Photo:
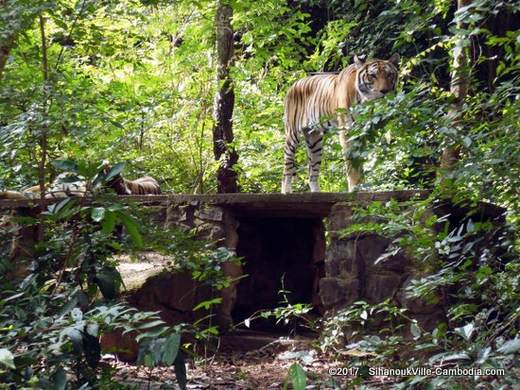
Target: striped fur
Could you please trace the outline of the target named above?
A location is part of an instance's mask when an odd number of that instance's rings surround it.
[[[147,176],[143,177],[133,180],[128,180],[124,178],[119,174],[112,179],[107,183],[117,194],[122,195],[156,195],[161,194],[161,190],[159,184],[153,177]]]
[[[44,197],[48,199],[61,199],[69,197],[83,197],[89,195],[93,195],[89,192],[87,192],[87,186],[84,178],[74,173],[70,172],[62,172],[56,177],[48,188],[46,188],[46,193]]]
[[[292,193],[292,179],[296,172],[294,159],[297,147],[300,142],[300,138],[304,138],[307,148],[309,167],[309,182],[311,192],[319,192],[319,175],[323,143],[323,133],[330,127],[338,127],[340,136],[340,142],[345,154],[348,146],[346,131],[352,122],[348,110],[355,104],[381,97],[394,89],[397,77],[397,64],[400,58],[395,53],[389,60],[370,60],[364,63],[354,56],[354,63],[337,74],[315,74],[298,81],[289,89],[284,102],[284,119],[286,138],[284,150],[284,175],[282,183],[282,193]],[[349,192],[361,181],[361,172],[353,167],[347,159],[346,164],[346,170]]]
[[[33,186],[25,189],[21,191],[17,191],[7,190],[0,192],[0,199],[20,200],[27,199],[36,199],[40,197],[40,187],[38,184],[37,186]],[[46,191],[48,187],[48,184],[45,184],[44,191]]]
[[[149,176],[142,177],[135,180],[130,180],[124,179],[119,173],[106,184],[111,188],[119,195],[152,195],[161,194],[160,184],[155,179]],[[64,182],[62,181],[72,174],[67,172],[59,175],[50,185],[45,185],[45,198],[50,199],[54,198],[59,199],[70,197],[81,197],[87,195],[85,183],[83,180],[72,182]],[[0,192],[0,199],[32,199],[40,197],[40,186],[34,186],[21,191],[12,191],[8,190]],[[107,167],[105,174],[110,170]]]

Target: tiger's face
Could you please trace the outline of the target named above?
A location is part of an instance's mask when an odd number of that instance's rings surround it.
[[[389,92],[394,90],[396,84],[398,72],[397,68],[399,60],[399,54],[394,54],[387,60],[382,60],[376,59],[363,62],[356,56],[354,56],[354,61],[358,68],[355,86],[358,93],[361,97],[361,102],[376,99],[382,97]]]

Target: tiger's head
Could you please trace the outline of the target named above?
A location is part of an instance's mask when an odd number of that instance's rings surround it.
[[[354,55],[354,62],[357,67],[357,73],[355,83],[356,90],[360,96],[362,102],[379,98],[383,96],[387,93],[394,90],[396,84],[398,72],[397,68],[399,61],[399,54],[394,54],[387,60],[383,60],[375,59],[364,62]]]

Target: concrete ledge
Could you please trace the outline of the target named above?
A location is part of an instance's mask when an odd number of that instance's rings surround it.
[[[313,216],[320,217],[327,216],[332,206],[340,202],[345,203],[362,204],[374,201],[386,201],[392,199],[399,201],[406,201],[414,198],[423,199],[428,196],[429,191],[421,190],[405,190],[401,191],[367,192],[343,193],[301,193],[285,194],[275,193],[261,194],[241,193],[192,195],[194,194],[180,194],[116,196],[118,200],[124,203],[134,202],[139,204],[154,205],[179,204],[186,203],[209,204],[227,207],[238,214],[253,215],[266,213],[271,214],[279,212],[281,216],[298,215],[303,212],[303,217]],[[36,207],[40,205],[46,206],[52,204],[57,203],[60,199],[47,199],[41,200],[35,199],[0,200],[0,209],[11,209],[23,207]]]

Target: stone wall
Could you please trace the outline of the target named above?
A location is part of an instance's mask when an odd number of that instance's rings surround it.
[[[184,203],[168,203],[167,208],[165,222],[165,227],[169,228],[174,227],[194,231],[198,238],[210,241],[216,246],[222,246],[235,253],[238,243],[238,223],[231,213],[227,212],[224,208],[215,205],[207,204],[195,201]],[[223,270],[224,274],[233,280],[230,286],[220,292],[222,299],[222,303],[219,307],[216,319],[218,325],[223,329],[229,328],[233,322],[231,315],[234,306],[237,299],[237,290],[236,286],[239,277],[243,274],[241,266],[231,262],[223,263]],[[201,301],[195,302],[193,306]]]
[[[364,301],[374,304],[390,299],[398,305],[407,309],[410,316],[417,319],[424,329],[432,330],[438,322],[445,320],[443,309],[441,305],[432,305],[417,299],[407,299],[405,289],[410,281],[417,272],[412,260],[407,258],[401,251],[383,261],[377,262],[380,256],[385,253],[391,243],[391,239],[372,233],[355,233],[345,236],[339,233],[352,224],[352,204],[339,203],[332,207],[328,220],[328,231],[330,240],[325,261],[325,276],[320,281],[320,295],[323,306],[327,309],[335,309],[346,306],[357,301]]]
[[[260,288],[271,289],[255,297],[268,296],[270,306],[279,284],[279,276],[285,272],[291,275],[291,285],[288,289],[298,290],[295,296],[308,301],[322,312],[339,308],[360,300],[376,303],[389,299],[408,310],[427,329],[431,329],[437,322],[445,319],[441,305],[431,305],[420,300],[407,298],[404,290],[418,272],[413,261],[400,253],[381,262],[375,262],[386,250],[391,240],[376,234],[367,233],[342,236],[338,233],[352,223],[352,208],[362,203],[366,204],[374,200],[385,201],[392,199],[405,201],[422,194],[412,191],[383,193],[325,194],[266,194],[168,195],[130,199],[148,212],[144,218],[152,220],[159,226],[176,227],[195,231],[197,236],[234,251],[240,248],[246,260],[263,264],[248,264],[246,271],[234,264],[224,264],[224,273],[236,280],[248,272],[250,281],[239,286],[235,283],[221,293],[223,300],[216,319],[224,330],[231,324],[234,307],[241,307],[245,313],[250,299]],[[164,311],[164,318],[171,322],[194,318],[190,310],[208,295],[215,293],[204,291],[185,274],[167,274],[152,276],[139,290],[132,292],[131,300],[138,308]],[[459,214],[449,204],[445,210],[432,210],[440,215],[450,213],[455,223],[466,214],[463,209]],[[0,202],[0,210],[31,206],[26,202]],[[481,218],[500,214],[500,210],[494,210],[492,205],[484,205]],[[307,286],[308,294],[297,284],[300,279],[302,285]],[[188,290],[197,290],[192,294],[182,294]],[[273,229],[264,234],[258,229]],[[263,304],[256,299],[255,309]],[[322,222],[325,217],[327,221],[325,229]],[[301,255],[305,250],[313,253]],[[245,222],[240,229],[240,220]],[[239,247],[241,233],[243,240]],[[237,290],[242,296],[237,298]]]

